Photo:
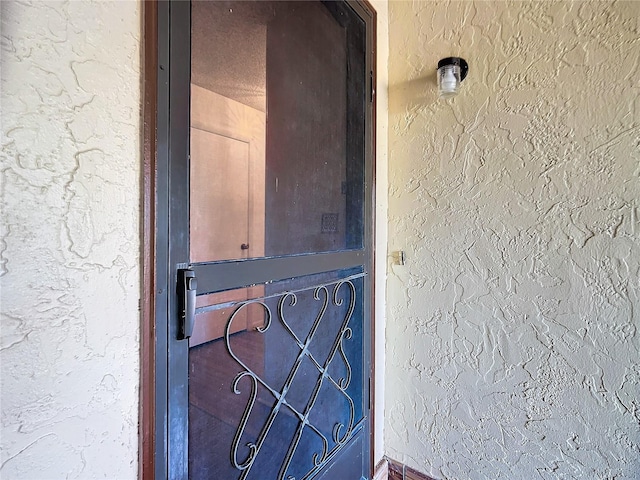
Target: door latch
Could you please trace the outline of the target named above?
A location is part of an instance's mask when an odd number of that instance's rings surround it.
[[[193,332],[195,321],[196,295],[197,291],[197,279],[193,270],[185,269],[178,270],[178,292],[180,299],[180,322],[178,336],[179,340],[190,338]]]

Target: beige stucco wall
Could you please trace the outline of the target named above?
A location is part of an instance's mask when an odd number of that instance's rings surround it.
[[[457,1],[433,2],[390,2],[390,70],[389,251],[406,250],[406,266],[390,264],[388,291],[385,453],[439,479],[636,478],[640,475],[640,101],[640,2]],[[463,55],[471,66],[460,95],[449,102],[437,100],[434,71],[440,57]]]
[[[137,476],[140,227],[139,223],[140,199],[140,5],[134,1],[100,2],[25,2],[1,1],[2,29],[2,211],[1,274],[1,457],[0,478],[14,479],[104,478],[129,480]]]

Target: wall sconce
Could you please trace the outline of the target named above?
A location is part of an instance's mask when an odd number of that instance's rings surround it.
[[[467,76],[468,68],[468,64],[464,59],[457,57],[449,57],[439,61],[438,64],[437,76],[438,84],[438,93],[441,98],[449,98],[455,96],[458,92],[460,84]]]

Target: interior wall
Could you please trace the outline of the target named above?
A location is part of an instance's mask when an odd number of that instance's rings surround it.
[[[278,5],[276,17],[268,24],[266,56],[268,68],[266,73],[267,95],[265,203],[266,209],[265,255],[278,255],[331,251],[347,248],[347,195],[341,186],[349,183],[346,158],[350,140],[345,137],[347,121],[347,85],[345,81],[347,64],[346,32],[321,4],[311,4],[299,9],[294,1]],[[324,231],[323,222],[324,215],[335,216],[333,228]]]
[[[2,413],[0,477],[15,479],[105,478],[129,479],[137,477],[138,424],[140,256],[140,2],[22,2],[2,1],[0,5],[2,21],[2,211],[0,256],[1,313],[1,395]]]
[[[406,251],[406,265],[391,262],[388,282],[385,453],[439,479],[522,478],[636,478],[640,470],[640,367],[640,222],[640,71],[639,2],[419,1],[390,3],[390,67],[389,252]],[[436,98],[435,70],[439,59],[453,55],[465,57],[471,67],[458,97],[446,102]]]

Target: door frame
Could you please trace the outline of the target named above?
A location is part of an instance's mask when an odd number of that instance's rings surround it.
[[[169,1],[147,0],[142,3],[143,70],[142,75],[142,198],[142,286],[140,338],[139,467],[139,479],[146,480],[168,478],[167,464],[169,455],[167,441],[168,421],[168,340],[170,332],[166,321],[158,321],[158,314],[169,310],[167,289],[173,286],[166,267],[169,260],[168,241],[170,202],[168,197],[170,173],[167,169],[169,153],[168,131],[158,132],[159,128],[169,124],[168,78],[169,70],[164,62],[168,57],[169,47],[168,42],[170,26],[159,13],[159,9],[168,8]],[[365,0],[346,0],[362,15],[369,17],[370,28],[366,31],[370,57],[365,61],[371,73],[369,89],[371,95],[365,141],[371,163],[371,184],[368,189],[371,203],[370,217],[372,238],[365,239],[370,253],[370,280],[371,290],[368,302],[371,321],[368,334],[370,343],[369,400],[370,430],[369,434],[370,472],[374,471],[374,452],[376,424],[375,397],[375,310],[375,240],[376,206],[375,197],[376,151],[376,100],[377,14],[371,4]],[[178,113],[179,121],[189,122],[187,108],[186,119],[183,111]],[[315,261],[323,262],[321,253]],[[159,105],[168,105],[162,110]]]

